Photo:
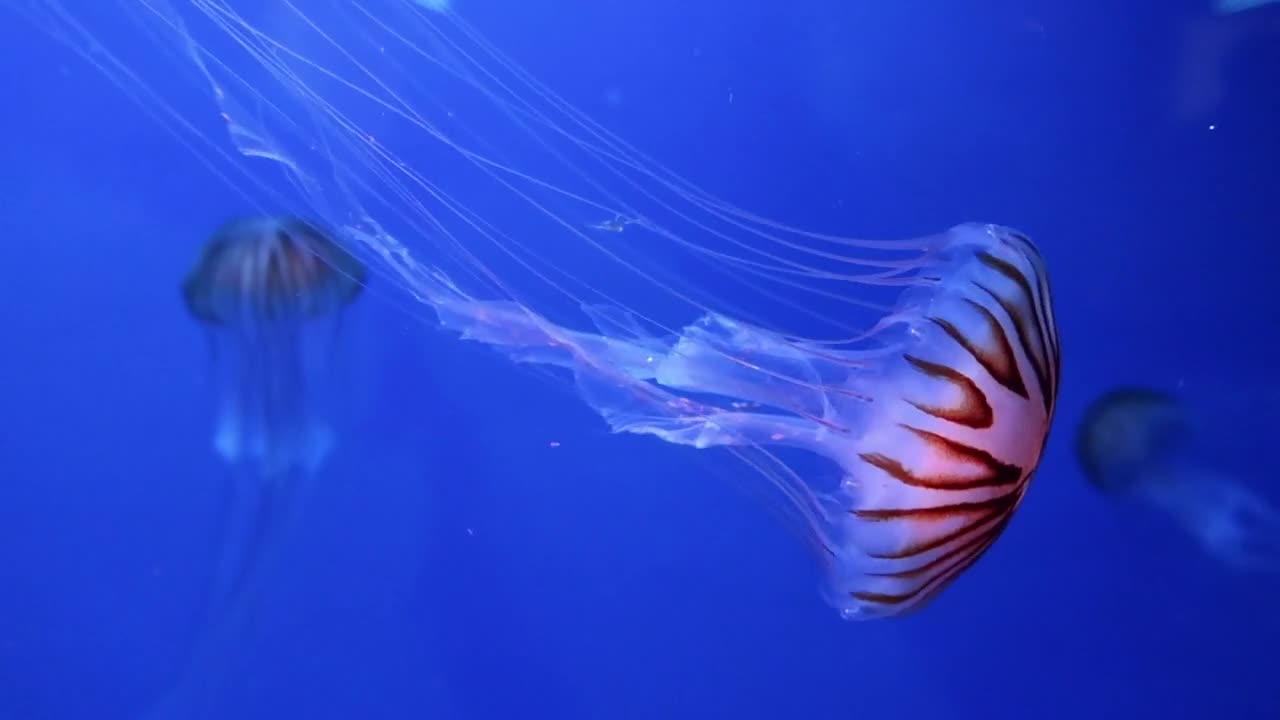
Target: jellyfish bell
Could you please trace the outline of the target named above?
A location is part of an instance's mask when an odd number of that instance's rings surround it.
[[[1127,387],[1108,391],[1089,406],[1076,430],[1076,457],[1086,479],[1103,493],[1119,498],[1128,498],[1166,515],[1193,538],[1209,556],[1236,570],[1280,571],[1280,510],[1247,484],[1227,457],[1218,455],[1215,445],[1205,441],[1206,423],[1199,415],[1204,411],[1176,395],[1151,388]]]
[[[649,435],[673,445],[725,449],[742,459],[827,568],[828,598],[845,618],[898,616],[923,607],[982,557],[1008,526],[1039,463],[1057,402],[1060,351],[1046,261],[1030,238],[1005,226],[972,222],[930,235],[887,240],[846,237],[795,227],[743,209],[700,188],[595,122],[493,45],[455,9],[440,13],[406,0],[314,4],[229,0],[123,3],[124,12],[202,85],[210,101],[196,110],[180,110],[55,0],[37,20],[91,61],[237,188],[323,222],[380,277],[415,298],[443,327],[516,360],[570,375],[580,397],[616,431]],[[824,475],[806,473],[782,453],[805,453],[835,470]],[[221,119],[227,133],[215,139],[186,118],[192,112]],[[195,305],[204,316],[224,318],[211,301]],[[235,309],[256,308],[233,294]],[[627,243],[604,236],[626,229]]]
[[[315,471],[332,444],[331,430],[319,407],[341,311],[359,295],[367,277],[366,267],[317,226],[300,218],[257,216],[232,219],[212,234],[181,287],[189,314],[208,329],[214,338],[220,408],[214,438],[215,449],[229,464],[252,463],[266,477],[295,468]]]
[[[1123,493],[1133,491],[1141,482],[1144,471],[1183,452],[1191,439],[1193,424],[1181,400],[1171,394],[1147,388],[1121,388],[1108,391],[1088,408],[1078,428],[1076,440],[1076,456],[1087,480],[1104,493]]]
[[[182,283],[182,293],[189,311],[197,320],[210,325],[250,327],[263,321],[289,322],[291,318],[302,322],[337,311],[354,300],[361,292],[367,277],[367,269],[315,224],[295,217],[250,216],[232,219],[215,231],[203,248],[199,259]]]

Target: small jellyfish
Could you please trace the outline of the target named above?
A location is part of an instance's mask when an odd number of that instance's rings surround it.
[[[1089,407],[1077,431],[1076,448],[1078,461],[1088,481],[1105,494],[1131,498],[1167,514],[1211,556],[1237,570],[1280,571],[1280,511],[1240,481],[1220,460],[1204,457],[1206,448],[1195,416],[1178,396],[1147,388],[1119,388],[1106,393]]]
[[[260,474],[268,476],[292,469],[315,470],[329,450],[332,432],[319,413],[317,393],[321,387],[341,309],[359,295],[367,269],[316,226],[297,218],[249,217],[229,221],[212,236],[181,287],[189,314],[212,332],[220,405],[213,442],[218,453],[231,464],[252,463]]]
[[[280,549],[305,500],[304,487],[330,448],[330,432],[321,412],[319,397],[334,382],[327,374],[342,308],[359,295],[367,269],[316,226],[298,218],[256,216],[233,219],[212,235],[181,287],[188,311],[212,333],[220,408],[212,444],[234,471],[225,484],[219,542],[205,624],[177,681],[145,717],[194,719],[211,716],[214,703],[234,665],[237,652],[260,603],[262,588],[278,563]]]

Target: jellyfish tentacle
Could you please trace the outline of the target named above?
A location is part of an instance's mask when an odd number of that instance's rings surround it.
[[[1219,496],[1212,506],[1202,510],[1205,519],[1200,529],[1201,536],[1212,554],[1240,570],[1273,572],[1280,571],[1280,511],[1253,491],[1233,481],[1222,479],[1214,486]]]
[[[312,475],[297,470],[275,476],[270,484],[249,473],[237,472],[228,487],[230,518],[222,535],[221,550],[207,604],[205,626],[199,634],[189,655],[183,659],[178,679],[145,713],[146,720],[196,720],[217,716],[217,700],[235,670],[240,647],[252,631],[269,579],[277,575],[286,543],[304,507]]]

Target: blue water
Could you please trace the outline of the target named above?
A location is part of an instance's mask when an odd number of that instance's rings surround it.
[[[1208,558],[1160,517],[1101,496],[1084,483],[1071,453],[1074,426],[1093,397],[1123,382],[1184,389],[1222,400],[1208,425],[1223,435],[1262,434],[1276,393],[1280,193],[1280,49],[1273,7],[1250,11],[1262,30],[1229,32],[1219,95],[1206,102],[1181,70],[1195,59],[1190,29],[1239,20],[1212,16],[1206,2],[926,1],[458,1],[458,10],[529,70],[623,137],[737,205],[796,224],[868,237],[912,237],[973,219],[1017,226],[1038,240],[1053,274],[1065,372],[1051,443],[1024,505],[992,551],[923,613],[903,619],[845,624],[820,600],[818,568],[781,523],[727,474],[748,470],[646,437],[612,436],[571,390],[435,330],[388,287],[353,306],[344,330],[353,396],[340,422],[340,436],[219,708],[226,718],[1063,718],[1280,718],[1275,656],[1280,575],[1235,573]],[[208,233],[227,216],[251,209],[81,59],[8,11],[0,30],[4,75],[0,348],[0,720],[135,718],[172,680],[193,638],[211,561],[215,506],[228,474],[211,450],[208,340],[186,315],[176,288]],[[1260,493],[1280,501],[1272,459],[1231,457]],[[171,57],[139,51],[149,77],[164,78]]]

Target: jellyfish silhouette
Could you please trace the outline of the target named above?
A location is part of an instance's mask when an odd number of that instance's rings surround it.
[[[191,110],[156,92],[143,67],[128,67],[91,25],[52,0],[33,19],[96,65],[171,131],[201,149],[222,146],[188,118],[203,112],[221,118],[238,155],[200,154],[245,190],[318,217],[390,284],[417,300],[443,327],[525,363],[571,378],[580,396],[614,431],[648,435],[671,444],[722,450],[748,464],[742,476],[813,550],[825,570],[828,601],[847,619],[898,616],[923,607],[982,557],[1006,528],[1029,487],[1050,429],[1058,390],[1059,344],[1046,261],[1030,238],[1007,227],[976,222],[898,241],[845,237],[774,221],[714,196],[609,131],[522,68],[453,8],[441,13],[412,2],[333,3],[306,7],[283,0],[201,0],[121,5],[143,42],[159,42],[165,57],[184,56],[210,102]],[[627,243],[597,233],[600,218],[626,218]]]
[[[1203,427],[1184,401],[1172,394],[1148,388],[1133,387],[1111,390],[1091,404],[1077,430],[1076,449],[1078,461],[1087,480],[1102,493],[1119,498],[1130,498],[1166,514],[1211,556],[1236,570],[1280,571],[1280,511],[1236,477],[1203,441]]]
[[[189,314],[210,331],[213,341],[219,410],[213,444],[221,457],[235,470],[226,482],[220,549],[209,597],[206,622],[177,684],[152,711],[152,717],[199,718],[210,712],[256,610],[264,579],[272,574],[282,543],[304,500],[305,486],[329,450],[332,436],[318,400],[335,380],[327,374],[337,338],[339,312],[360,293],[367,269],[314,224],[292,217],[251,216],[230,220],[212,235],[181,287]]]
[[[229,221],[211,237],[181,288],[190,315],[210,330],[213,338],[220,407],[213,445],[228,463],[252,463],[266,477],[293,469],[315,470],[331,445],[331,432],[317,405],[316,393],[322,389],[339,311],[359,294],[367,275],[364,266],[315,226],[296,218],[248,217]]]

